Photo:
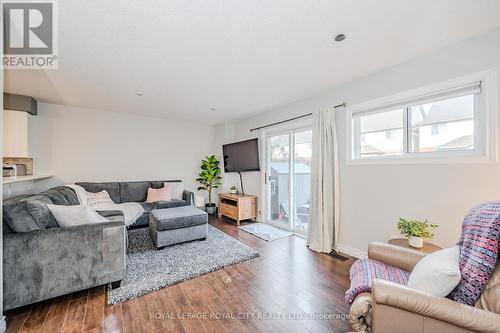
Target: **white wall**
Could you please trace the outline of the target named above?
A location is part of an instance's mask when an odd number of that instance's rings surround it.
[[[26,112],[4,110],[3,115],[3,152],[5,157],[28,157],[28,118],[32,116]]]
[[[442,246],[449,246],[458,240],[463,216],[471,206],[489,200],[500,200],[500,167],[498,163],[483,164],[397,165],[347,165],[345,152],[346,140],[345,115],[339,111],[337,118],[340,159],[340,231],[339,240],[342,249],[351,253],[366,252],[369,241],[385,241],[392,235],[397,234],[395,223],[399,216],[427,219],[439,225],[434,242]],[[500,31],[495,31],[480,37],[452,46],[337,87],[314,97],[286,106],[265,112],[257,116],[218,126],[217,139],[219,143],[236,141],[256,137],[257,133],[249,133],[250,128],[308,113],[323,107],[346,102],[350,105],[385,96],[500,66]],[[247,192],[261,196],[262,174],[245,174]]]
[[[180,179],[184,181],[186,189],[195,190],[197,186],[195,180],[203,157],[214,152],[214,127],[209,126],[160,118],[140,116],[58,105],[38,103],[38,116],[31,118],[29,126],[29,155],[34,158],[34,173],[50,173],[54,175],[52,179],[35,183],[33,191],[37,192],[56,185],[78,181],[122,181],[145,180]]]

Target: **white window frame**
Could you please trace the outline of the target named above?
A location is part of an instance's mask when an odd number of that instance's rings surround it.
[[[346,158],[347,164],[397,164],[440,163],[487,163],[496,162],[497,154],[496,140],[497,124],[497,105],[498,69],[481,72],[411,90],[374,100],[353,105],[346,108]],[[431,152],[408,152],[407,145],[407,133],[405,133],[404,148],[404,154],[399,156],[382,156],[358,158],[354,156],[354,148],[358,143],[359,137],[354,137],[353,124],[353,117],[361,113],[365,114],[376,113],[395,109],[399,106],[408,106],[412,100],[420,99],[463,86],[470,85],[477,82],[481,82],[481,92],[476,105],[474,119],[474,150]],[[404,111],[404,123],[406,129],[406,113]]]

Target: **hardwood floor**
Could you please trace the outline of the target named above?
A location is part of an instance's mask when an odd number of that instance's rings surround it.
[[[350,329],[347,320],[337,318],[348,313],[348,307],[344,300],[344,294],[349,285],[348,271],[353,259],[343,262],[330,256],[313,252],[305,248],[305,240],[295,235],[268,243],[235,227],[235,223],[225,219],[211,218],[209,223],[260,252],[261,257],[232,266],[116,305],[107,305],[105,287],[101,286],[13,310],[7,312],[7,332],[84,332],[88,333],[107,332],[315,332],[344,332]],[[320,319],[310,320],[313,315]]]

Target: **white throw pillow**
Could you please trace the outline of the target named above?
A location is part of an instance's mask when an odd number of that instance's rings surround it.
[[[170,187],[172,200],[182,200],[182,197],[184,189],[184,184],[181,182],[165,182],[164,185]]]
[[[71,227],[81,225],[97,223],[108,222],[108,220],[100,215],[96,212],[87,206],[83,205],[71,205],[73,206],[57,205],[47,204],[47,206],[50,211],[61,228],[62,227]]]
[[[90,192],[86,192],[87,201],[87,205],[92,208],[96,209],[96,207],[99,207],[108,204],[114,204],[114,201],[110,198],[109,193],[105,190],[96,193]]]
[[[408,287],[418,290],[426,292],[439,297],[447,296],[458,284],[460,282],[461,276],[459,265],[459,246],[454,246],[452,247],[443,249],[427,255],[418,262],[409,276]]]

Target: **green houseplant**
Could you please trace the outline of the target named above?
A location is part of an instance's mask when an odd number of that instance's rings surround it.
[[[429,230],[439,227],[435,224],[430,224],[427,220],[423,221],[412,219],[403,218],[399,218],[397,226],[400,233],[409,239],[409,245],[416,248],[421,248],[423,245],[423,239],[430,239],[435,235]]]
[[[230,188],[230,192],[233,194],[237,194],[238,193],[238,189],[236,185],[232,185]]]
[[[219,166],[219,160],[213,155],[211,156],[206,156],[206,158],[202,160],[201,171],[197,180],[202,186],[198,187],[198,190],[206,190],[208,193],[208,203],[204,205],[208,214],[214,214],[216,206],[215,203],[212,203],[212,190],[216,188],[221,185],[221,175],[220,177],[221,170]]]

